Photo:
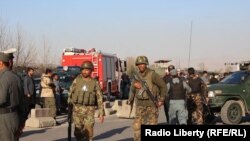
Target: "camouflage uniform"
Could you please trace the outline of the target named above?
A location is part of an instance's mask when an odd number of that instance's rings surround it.
[[[148,106],[144,105],[146,106],[137,106],[136,109],[135,118],[133,123],[134,135],[134,140],[136,141],[140,141],[141,139],[141,125],[156,125],[158,122],[159,110],[153,106]]]
[[[75,125],[75,129],[74,134],[77,140],[80,141],[89,140],[91,141],[93,137],[93,129],[95,121],[94,117],[95,113],[96,106],[98,105],[99,112],[99,116],[104,116],[103,97],[102,91],[99,85],[98,81],[92,78],[85,79],[84,80],[82,75],[80,75],[73,81],[69,94],[69,100],[73,105],[73,120]]]
[[[193,124],[202,125],[204,123],[203,112],[203,104],[202,100],[201,95],[200,93],[192,93],[188,95],[189,102],[188,103],[189,115],[189,119],[192,125]]]
[[[204,90],[204,83],[202,79],[199,77],[195,76],[193,77],[189,77],[188,79],[188,83],[192,90],[191,93],[188,94],[187,104],[188,112],[188,123],[191,124],[195,124],[199,125],[204,124],[203,110]]]
[[[50,76],[49,76],[45,74],[43,74],[41,78],[41,88],[42,86],[41,95],[41,99],[43,104],[43,108],[47,108],[51,109],[49,111],[49,116],[55,118],[56,118],[56,105],[54,93],[54,84]]]
[[[149,97],[146,91],[142,92],[141,89],[139,89],[135,87],[135,83],[138,83],[135,79],[132,83],[130,90],[129,98],[129,102],[132,103],[133,99],[135,98],[136,109],[135,118],[133,123],[134,135],[134,140],[136,141],[140,141],[141,139],[141,125],[156,125],[158,122],[158,118],[159,114],[158,107],[155,106],[153,102]],[[162,104],[164,103],[164,99],[167,92],[167,88],[162,78],[156,73],[152,70],[151,70],[147,68],[146,69],[143,73],[139,72],[138,75],[140,78],[146,82],[150,90],[157,99],[158,97],[158,101],[162,102]],[[148,65],[147,57],[143,56],[139,56],[136,61],[136,65],[140,64],[140,63]]]

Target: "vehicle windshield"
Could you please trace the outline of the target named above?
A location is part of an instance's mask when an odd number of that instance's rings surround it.
[[[36,88],[37,87],[40,85],[41,79],[39,78],[34,78],[34,82]]]
[[[249,72],[245,71],[241,71],[233,73],[225,78],[218,83],[229,84],[239,84],[243,82],[249,75]]]
[[[67,76],[63,75],[65,76],[59,76],[59,84],[62,88],[69,89],[69,88],[71,85],[75,77],[73,76]]]
[[[76,66],[68,66],[67,68],[67,72],[80,72],[80,67]],[[64,72],[64,68],[62,66],[58,66],[60,67],[57,67],[57,72]]]

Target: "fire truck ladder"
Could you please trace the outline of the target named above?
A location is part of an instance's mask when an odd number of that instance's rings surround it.
[[[92,62],[94,66],[94,69],[92,73],[93,73],[93,76],[97,77],[95,76],[99,76],[98,71],[98,59],[99,59],[97,54],[97,57],[95,53],[92,53]]]

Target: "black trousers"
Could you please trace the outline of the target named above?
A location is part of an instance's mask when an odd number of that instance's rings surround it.
[[[168,113],[169,109],[169,100],[166,100],[165,98],[164,105],[164,110],[166,118],[166,122],[169,123],[169,117]]]

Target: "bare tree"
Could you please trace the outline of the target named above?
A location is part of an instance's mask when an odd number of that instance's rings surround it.
[[[15,54],[15,65],[21,67],[34,66],[37,62],[37,57],[36,59],[37,54],[37,50],[35,44],[33,40],[30,40],[24,37],[24,33],[21,28],[20,26],[17,26],[16,34],[14,42],[13,47],[17,49],[17,50]]]
[[[50,46],[46,38],[44,36],[43,41],[43,53],[41,59],[42,57],[41,63],[43,67],[43,69],[48,68],[50,65],[51,67],[51,59],[52,61],[51,57]]]
[[[16,36],[15,40],[16,38],[14,46],[17,50],[15,54],[15,60],[16,66],[20,66],[21,65],[20,61],[23,54],[24,46],[23,35],[20,27],[18,25],[17,27]]]
[[[0,19],[0,51],[3,50],[5,50],[11,47],[16,48],[15,58],[14,62],[16,67],[20,67],[24,68],[28,66],[36,66],[37,64],[41,65],[36,61],[38,61],[37,56],[37,49],[35,45],[34,40],[32,40],[25,38],[23,30],[22,31],[21,26],[17,25],[16,27],[16,31],[14,32],[10,32],[7,25],[5,24],[1,18]]]
[[[33,43],[32,41],[28,43],[28,47],[26,48],[25,49],[22,55],[21,62],[22,66],[35,66],[37,63],[37,57],[36,59],[37,53],[36,48],[34,42]]]
[[[10,33],[8,30],[7,26],[1,18],[0,19],[0,50],[4,50],[10,47],[11,46],[11,42]]]
[[[136,71],[135,64],[135,58],[133,57],[128,57],[126,58],[127,62],[127,72],[129,76],[132,76],[135,72]]]

